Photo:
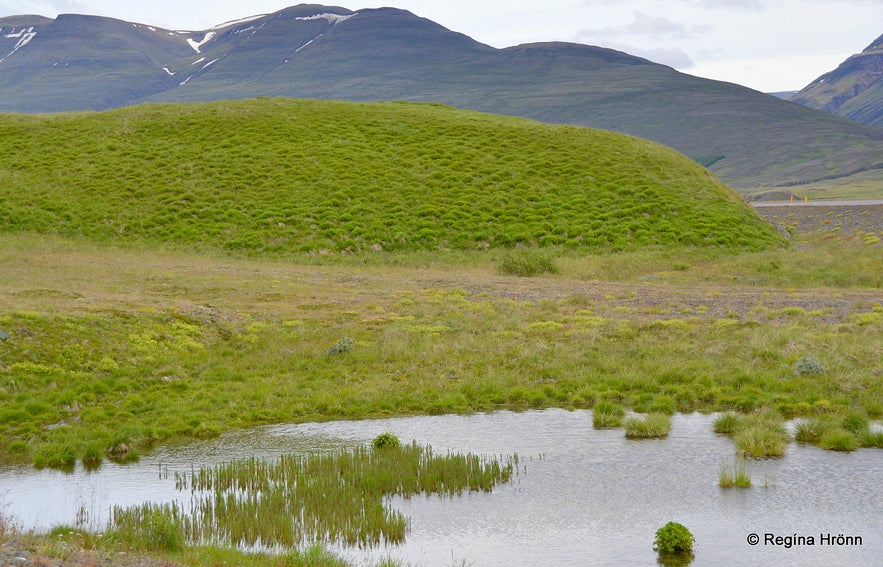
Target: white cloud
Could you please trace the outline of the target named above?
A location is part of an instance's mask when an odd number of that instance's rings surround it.
[[[3,13],[12,14],[29,14],[46,15],[53,17],[59,13],[88,13],[88,9],[86,5],[76,0],[13,0],[11,1],[3,1],[0,5]]]
[[[771,2],[768,0],[688,0],[688,4],[704,8],[715,9],[724,9],[741,11],[756,12],[762,11],[766,9],[766,5]]]
[[[692,38],[712,30],[709,26],[695,25],[688,27],[665,17],[649,15],[639,11],[634,11],[631,21],[620,25],[580,29],[575,36],[577,41],[583,42],[602,39],[634,36],[645,40],[649,37],[656,39],[668,38],[673,39],[683,39]]]

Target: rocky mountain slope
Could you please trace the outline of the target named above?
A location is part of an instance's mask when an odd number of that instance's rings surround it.
[[[859,54],[854,55],[846,60],[836,69],[821,76],[790,99],[800,104],[838,114],[862,123],[877,126],[883,126],[883,34]]]

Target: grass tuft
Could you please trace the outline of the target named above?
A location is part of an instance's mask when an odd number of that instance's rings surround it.
[[[780,413],[774,410],[763,409],[753,413],[742,415],[731,413],[724,414],[715,419],[714,428],[716,432],[730,436],[735,443],[737,454],[743,457],[754,458],[776,457],[783,456],[790,439],[785,426],[784,419]]]
[[[759,425],[751,425],[741,429],[735,434],[733,439],[739,454],[746,457],[756,458],[779,457],[784,455],[789,440],[787,434],[780,430]]]
[[[824,432],[818,442],[819,446],[824,449],[845,452],[850,452],[859,448],[863,444],[856,434],[841,427],[834,427]]]
[[[599,401],[592,409],[592,414],[593,426],[596,428],[612,428],[621,426],[625,415],[625,410],[621,405],[605,401]]]
[[[671,419],[667,414],[652,413],[642,417],[633,415],[626,418],[623,423],[625,430],[626,438],[631,439],[655,439],[667,437],[671,429]]]
[[[752,483],[750,475],[747,468],[747,462],[743,459],[736,459],[732,465],[728,464],[722,462],[720,466],[719,479],[719,486],[722,488],[730,488],[734,487],[741,488],[745,488],[750,487]]]
[[[733,436],[738,429],[742,424],[743,417],[733,412],[729,412],[722,414],[715,419],[713,426],[713,430],[717,433],[728,436]]]
[[[870,420],[865,412],[852,409],[819,415],[809,419],[798,420],[795,429],[795,439],[800,442],[814,444],[826,449],[840,451],[851,451],[861,447],[880,447],[883,433],[872,431],[870,425]]]
[[[499,272],[506,275],[513,275],[523,277],[532,277],[541,275],[547,273],[558,273],[558,268],[550,254],[538,251],[528,250],[518,250],[507,253],[500,262],[498,268]]]

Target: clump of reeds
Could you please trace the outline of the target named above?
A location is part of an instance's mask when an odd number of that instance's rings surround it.
[[[69,470],[73,469],[76,462],[76,455],[75,448],[68,441],[56,441],[43,443],[37,446],[33,452],[34,466],[39,469],[48,467]]]
[[[730,488],[734,487],[741,488],[751,487],[752,481],[747,469],[747,465],[744,459],[737,458],[732,465],[722,462],[721,463],[719,477],[719,486],[722,488]]]
[[[403,515],[384,506],[384,497],[395,495],[436,494],[450,496],[467,491],[489,491],[497,484],[508,481],[517,463],[517,454],[504,462],[471,454],[450,453],[436,456],[429,446],[387,444],[380,450],[370,447],[302,455],[284,455],[277,463],[254,458],[175,474],[176,488],[192,492],[192,513],[186,515],[173,505],[160,509],[164,515],[175,520],[188,540],[202,542],[224,542],[232,544],[295,547],[306,541],[324,541],[364,547],[384,543],[401,543],[404,539],[408,521]],[[155,510],[136,508],[115,513],[124,527],[143,518],[149,521]]]
[[[625,412],[623,407],[612,402],[602,401],[596,404],[592,409],[592,419],[594,428],[606,428],[621,427]]]
[[[863,447],[883,448],[883,431],[875,431],[869,430],[862,433],[861,438],[861,443]]]
[[[630,439],[642,439],[663,438],[667,437],[671,429],[671,421],[668,415],[657,413],[651,413],[642,418],[634,415],[627,418],[623,422],[626,432],[626,437]]]
[[[176,503],[160,505],[149,503],[143,505],[126,508],[115,506],[112,511],[112,529],[108,537],[127,548],[141,550],[173,552],[178,551],[185,546],[184,523],[185,515]]]
[[[747,457],[758,458],[783,456],[789,441],[788,435],[785,431],[758,425],[753,425],[740,430],[733,438],[738,454]]]
[[[716,432],[724,434],[732,438],[736,446],[736,451],[739,456],[753,458],[776,457],[784,455],[790,437],[786,430],[783,416],[774,410],[762,410],[751,414],[742,415],[731,413],[724,414],[715,420],[714,428]]]
[[[733,412],[728,412],[723,414],[722,414],[715,419],[713,427],[715,432],[720,434],[729,436],[733,435],[742,422],[742,416]]]
[[[824,414],[808,419],[799,420],[795,427],[795,439],[799,442],[814,444],[824,449],[849,452],[861,447],[878,447],[883,445],[883,433],[871,431],[870,422],[865,413],[857,410],[851,410],[843,413]]]
[[[819,441],[818,445],[824,449],[839,451],[848,452],[858,449],[861,445],[861,441],[854,433],[842,428],[832,428],[824,433]]]

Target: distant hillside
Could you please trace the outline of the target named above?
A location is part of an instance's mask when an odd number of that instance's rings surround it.
[[[353,11],[335,7],[300,5],[271,14],[252,17],[199,32],[170,31],[106,18],[66,15],[53,20],[26,16],[0,19],[0,112],[45,112],[117,108],[145,101],[189,102],[274,96],[362,101],[401,100],[438,102],[462,108],[623,132],[666,144],[708,167],[727,182],[747,193],[760,186],[797,184],[842,177],[883,167],[883,132],[828,113],[815,111],[736,85],[689,76],[650,61],[608,49],[568,43],[543,43],[496,49],[403,10],[388,8]]]
[[[844,116],[861,123],[877,126],[883,126],[883,34],[861,53],[850,57],[835,70],[821,76],[790,99],[805,106],[824,110]]]
[[[281,99],[205,103],[144,105],[98,113],[0,115],[0,231],[50,233],[102,241],[136,242],[261,254],[350,252],[369,250],[474,249],[523,245],[556,245],[585,249],[628,249],[652,245],[689,245],[759,249],[781,244],[781,237],[715,177],[693,161],[661,145],[628,136],[578,127],[552,125],[425,104],[328,102]]]

